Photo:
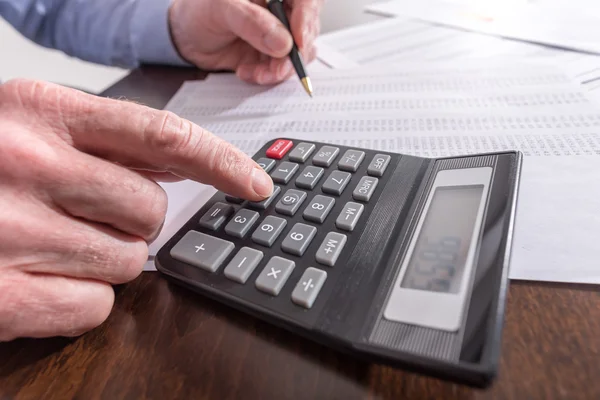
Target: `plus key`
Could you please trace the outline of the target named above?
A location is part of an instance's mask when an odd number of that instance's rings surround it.
[[[269,148],[266,152],[267,157],[275,159],[282,159],[285,155],[293,146],[293,141],[281,139],[274,142]]]

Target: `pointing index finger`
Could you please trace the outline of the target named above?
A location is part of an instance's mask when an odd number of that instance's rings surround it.
[[[78,150],[129,166],[140,167],[154,171],[163,171],[210,185],[229,194],[254,201],[263,199],[271,195],[273,188],[272,180],[254,160],[233,145],[171,112],[158,110],[126,101],[101,98],[58,86],[50,86],[50,90],[44,90],[45,104],[49,104],[54,118],[58,115],[62,117],[63,134],[68,142]]]

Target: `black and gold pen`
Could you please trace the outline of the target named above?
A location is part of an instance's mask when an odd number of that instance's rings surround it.
[[[313,91],[311,82],[305,70],[304,64],[300,53],[294,40],[291,51],[289,55],[294,68],[298,75],[306,92],[312,97]],[[266,0],[269,11],[279,19],[287,29],[291,32],[290,24],[286,15],[283,0]]]

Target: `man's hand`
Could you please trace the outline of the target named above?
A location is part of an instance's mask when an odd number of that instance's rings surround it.
[[[172,114],[127,102],[100,98],[46,83],[17,80],[0,85],[0,341],[21,337],[75,336],[95,327],[106,319],[113,305],[114,295],[111,285],[130,281],[139,275],[148,256],[147,242],[157,236],[165,217],[167,199],[163,189],[149,177],[171,179],[190,178],[213,186],[231,194],[256,201],[270,196],[273,185],[271,179],[253,160],[229,144],[197,126]]]
[[[292,36],[279,20],[266,9],[266,0],[174,0],[170,9],[169,18],[173,39],[178,50],[185,59],[203,69],[210,70],[234,70],[242,80],[264,84],[271,84],[279,82],[294,74],[293,67],[287,56],[291,50],[293,37],[307,63],[313,60],[316,54],[314,42],[320,31],[319,14],[324,0],[286,0],[289,7],[288,19],[292,30]]]

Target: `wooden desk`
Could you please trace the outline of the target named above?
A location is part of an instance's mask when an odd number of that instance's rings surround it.
[[[90,398],[223,399],[487,399],[600,399],[600,289],[596,287],[513,282],[509,291],[500,373],[496,384],[487,391],[476,390],[385,367],[363,363],[297,337],[167,283],[156,273],[144,273],[136,281],[116,288],[116,304],[108,321],[99,328],[77,339],[20,340],[0,345],[0,399],[41,399]],[[104,94],[113,97],[124,96],[161,109],[184,80],[203,77],[200,73],[166,68],[150,68],[136,71]]]

